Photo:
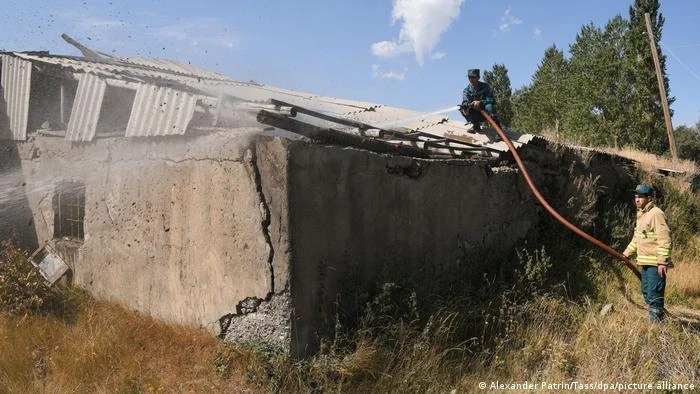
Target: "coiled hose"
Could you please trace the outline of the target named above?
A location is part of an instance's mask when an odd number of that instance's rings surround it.
[[[604,243],[575,226],[553,209],[540,193],[534,184],[529,174],[517,152],[515,147],[500,127],[486,111],[479,109],[481,113],[495,129],[512,154],[528,186],[542,206],[556,219],[568,228],[578,235],[602,249],[623,263],[641,280],[641,276],[640,272],[631,260],[625,256]]]

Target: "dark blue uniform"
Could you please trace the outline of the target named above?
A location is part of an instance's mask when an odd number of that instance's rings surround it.
[[[471,108],[470,104],[476,100],[481,101],[481,107],[497,122],[494,110],[495,104],[495,99],[490,87],[487,83],[479,81],[475,89],[470,83],[463,91],[463,98],[461,111],[460,111],[467,121],[473,124],[475,129],[479,129],[481,121],[482,122],[486,120],[479,111],[478,109]]]

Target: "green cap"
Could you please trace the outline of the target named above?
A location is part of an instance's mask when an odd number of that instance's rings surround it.
[[[480,76],[480,70],[478,69],[469,69],[467,75],[469,77],[475,77],[479,78]]]
[[[649,195],[653,193],[653,189],[650,185],[644,184],[639,184],[634,191],[636,195],[637,194],[644,195]]]

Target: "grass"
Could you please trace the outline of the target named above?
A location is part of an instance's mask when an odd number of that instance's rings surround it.
[[[684,248],[675,259],[674,267],[670,270],[667,291],[667,296],[671,303],[675,302],[683,304],[700,310],[700,270],[698,266],[700,259],[700,234],[693,235],[688,243],[688,247]]]
[[[0,316],[0,392],[26,393],[36,392],[220,392],[228,389],[246,387],[244,376],[237,373],[241,368],[231,368],[235,363],[244,362],[248,354],[226,346],[209,334],[188,328],[171,326],[109,303],[95,301],[86,297],[81,302],[72,321],[58,316],[46,315]]]
[[[682,160],[682,159],[675,161],[669,157],[663,156],[659,156],[646,152],[635,149],[629,148],[614,149],[616,148],[603,148],[602,150],[606,152],[624,157],[639,162],[642,166],[643,170],[653,173],[658,169],[663,168],[684,172],[690,175],[695,175],[700,173],[700,170],[695,162],[691,160]]]
[[[700,376],[700,324],[673,320],[657,325],[649,325],[640,300],[627,301],[618,293],[612,292],[613,313],[600,317],[598,303],[573,303],[564,299],[543,295],[522,303],[502,302],[495,310],[503,310],[499,316],[482,316],[485,326],[494,325],[491,340],[482,337],[460,338],[459,329],[470,316],[457,306],[437,312],[424,325],[415,322],[396,327],[392,338],[382,340],[358,334],[349,348],[332,350],[304,362],[297,362],[280,353],[268,353],[254,345],[228,347],[204,332],[182,327],[172,327],[112,304],[86,299],[73,323],[51,316],[1,317],[0,325],[0,392],[132,392],[136,393],[171,392],[381,392],[473,392],[481,381],[581,382],[653,382],[665,380],[683,383],[699,382]]]

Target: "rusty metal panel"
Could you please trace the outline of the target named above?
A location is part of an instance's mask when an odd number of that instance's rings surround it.
[[[149,136],[178,135],[184,134],[194,114],[197,97],[184,91],[148,84],[141,84],[137,90],[126,132],[126,137]]]
[[[92,74],[81,74],[76,94],[68,124],[65,139],[72,141],[90,141],[94,138],[102,104],[106,88],[106,83],[104,79]]]
[[[26,140],[28,117],[30,92],[31,84],[31,72],[32,66],[31,62],[17,58],[11,55],[1,54],[2,66],[1,83],[6,112],[9,121],[9,125],[13,140]]]

